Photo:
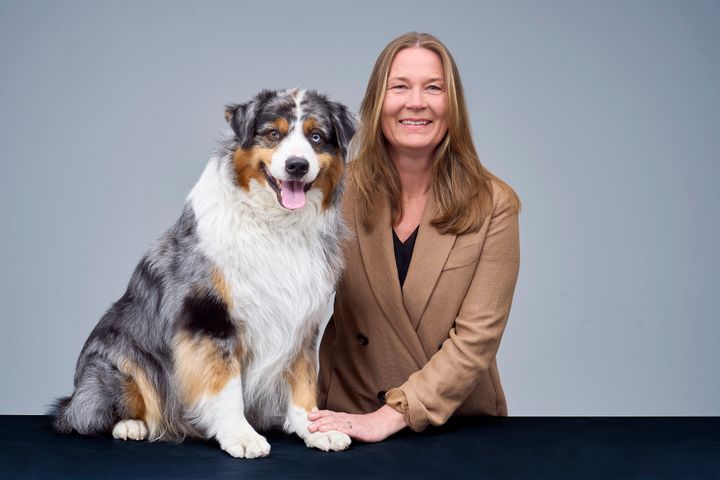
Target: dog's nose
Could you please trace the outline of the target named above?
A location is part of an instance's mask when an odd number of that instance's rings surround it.
[[[309,162],[304,158],[295,156],[287,159],[285,169],[288,174],[293,177],[297,178],[301,177],[307,173],[309,169]]]

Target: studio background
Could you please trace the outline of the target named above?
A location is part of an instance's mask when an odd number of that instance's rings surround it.
[[[467,94],[477,148],[485,165],[515,188],[521,198],[521,269],[510,320],[497,357],[511,415],[720,415],[719,291],[720,199],[720,3],[713,1],[466,1],[262,2],[178,1],[1,1],[0,6],[0,160],[2,165],[0,259],[0,414],[41,414],[55,397],[71,393],[75,361],[87,336],[106,309],[119,298],[144,250],[179,217],[184,201],[225,128],[223,105],[247,100],[262,88],[317,88],[357,111],[374,61],[384,45],[399,34],[413,30],[430,32],[442,39],[456,58]]]

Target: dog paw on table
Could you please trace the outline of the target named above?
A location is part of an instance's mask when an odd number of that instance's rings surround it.
[[[234,457],[239,458],[255,458],[267,456],[270,452],[271,447],[264,437],[255,433],[232,439],[221,443],[221,448]]]
[[[143,440],[147,437],[148,431],[147,427],[144,421],[140,420],[127,419],[119,422],[115,425],[112,431],[112,436],[117,439],[126,440],[134,440],[139,441]]]
[[[329,431],[325,432],[315,432],[310,434],[305,440],[306,445],[311,448],[317,448],[324,451],[338,451],[347,449],[351,443],[351,439],[347,434],[336,431]]]

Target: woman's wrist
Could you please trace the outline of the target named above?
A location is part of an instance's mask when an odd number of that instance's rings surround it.
[[[407,426],[404,415],[388,405],[384,405],[376,411],[382,423],[387,428],[387,437],[401,430]]]

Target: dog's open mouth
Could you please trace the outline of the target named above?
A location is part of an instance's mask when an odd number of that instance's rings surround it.
[[[305,193],[312,187],[312,182],[307,183],[297,180],[280,180],[270,175],[265,165],[262,163],[261,168],[271,188],[276,192],[279,203],[284,207],[292,210],[300,208],[304,206],[306,201],[306,197]]]

